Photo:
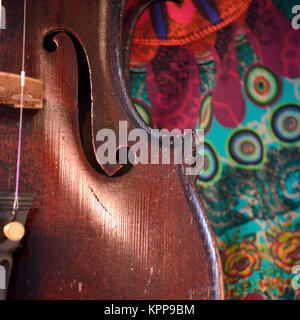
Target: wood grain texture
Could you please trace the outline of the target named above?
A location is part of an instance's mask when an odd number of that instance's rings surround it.
[[[70,0],[28,0],[26,62],[26,74],[44,82],[44,109],[37,111],[25,110],[21,182],[21,191],[35,193],[36,198],[30,214],[22,249],[16,254],[15,263],[8,295],[9,299],[221,299],[223,295],[221,266],[215,242],[207,219],[191,180],[181,172],[185,169],[177,165],[135,165],[125,174],[114,177],[106,176],[103,171],[113,172],[114,168],[101,168],[95,161],[92,154],[100,144],[93,139],[88,147],[82,145],[102,128],[109,128],[118,131],[119,120],[128,120],[129,128],[144,127],[150,135],[150,129],[141,121],[132,105],[125,80],[123,58],[127,49],[122,46],[122,17],[125,1],[97,0],[74,1]],[[14,190],[18,111],[0,107],[0,191],[6,192]],[[21,60],[21,26],[16,22],[21,21],[23,0],[4,1],[7,13],[7,29],[1,33],[0,52],[1,71],[18,73]],[[44,39],[49,34],[55,35],[56,50],[49,52],[43,47]],[[80,115],[90,113],[87,126],[81,122]],[[83,51],[86,56],[87,65],[80,65]],[[90,86],[92,92],[86,92]]]

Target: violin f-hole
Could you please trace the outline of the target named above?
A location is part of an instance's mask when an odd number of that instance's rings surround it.
[[[80,134],[81,142],[84,153],[91,166],[101,174],[107,174],[99,164],[95,155],[95,151],[92,140],[92,123],[91,119],[92,109],[92,97],[91,82],[90,67],[88,61],[87,55],[81,43],[75,35],[65,30],[54,30],[47,34],[44,39],[44,48],[49,52],[54,52],[59,48],[55,38],[58,34],[62,32],[69,36],[73,43],[77,59],[78,77],[78,115]],[[120,169],[112,176],[116,177],[127,173],[132,167],[128,160],[128,165],[120,165]],[[118,154],[119,150],[116,150],[116,159],[118,162]]]

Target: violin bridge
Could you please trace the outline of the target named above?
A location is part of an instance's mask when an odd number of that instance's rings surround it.
[[[13,74],[12,73],[0,72],[0,104],[5,105],[12,105],[16,108],[20,108],[21,93],[21,75]],[[43,84],[40,80],[30,77],[26,77],[23,100],[24,106],[22,107],[29,109],[43,109]]]

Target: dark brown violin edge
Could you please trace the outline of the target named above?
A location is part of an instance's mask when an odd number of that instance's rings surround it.
[[[202,237],[202,241],[206,241],[206,250],[208,262],[212,266],[210,276],[212,280],[212,285],[214,293],[211,297],[211,299],[224,299],[224,291],[222,265],[221,260],[217,249],[217,245],[208,219],[195,186],[195,180],[191,179],[191,176],[185,174],[186,166],[184,165],[179,167],[178,173],[180,178],[182,188],[184,192],[186,199],[190,206],[190,209],[196,222],[200,235],[204,235],[207,237]],[[123,61],[125,78],[128,85],[130,83],[129,68],[131,42],[135,26],[140,16],[149,6],[158,1],[152,0],[143,0],[137,8],[135,12],[131,14],[134,17],[122,31],[123,53],[124,59]],[[137,126],[144,129],[151,135],[149,128],[137,113],[131,113],[130,111],[135,110],[131,104],[127,111],[128,114],[132,114],[131,120],[136,123]],[[173,2],[178,3],[182,3],[184,0],[170,0]],[[195,153],[198,145],[194,145],[194,151]],[[130,95],[130,90],[128,86],[127,89],[128,95]],[[193,143],[197,143],[195,139]]]
[[[212,231],[191,178],[185,175],[183,166],[173,165],[135,165],[123,174],[117,174],[123,168],[116,166],[103,166],[97,162],[96,151],[100,143],[94,139],[99,129],[108,128],[118,132],[119,120],[127,121],[130,129],[143,128],[152,135],[150,128],[141,120],[131,101],[125,74],[129,59],[130,39],[137,17],[152,1],[141,1],[141,5],[122,36],[124,12],[126,1],[104,1],[88,0],[77,2],[69,0],[40,1],[28,0],[27,22],[27,50],[26,71],[29,76],[41,80],[44,84],[44,107],[38,111],[25,113],[24,142],[21,189],[25,193],[34,193],[36,197],[32,207],[39,208],[30,213],[22,249],[18,251],[8,294],[9,299],[223,299],[223,293],[221,265]],[[17,135],[15,113],[1,110],[0,116],[6,119],[5,123],[0,123],[0,140],[3,151],[0,155],[0,190],[6,191],[11,189],[14,176],[7,178],[4,172],[14,172],[15,162],[11,155],[15,154],[15,143]],[[2,42],[6,43],[6,56],[0,55],[0,66],[5,65],[3,72],[17,73],[19,66],[16,57],[20,44],[19,33],[8,28],[2,35]],[[12,21],[20,21],[23,1],[17,0],[6,5],[8,18]]]

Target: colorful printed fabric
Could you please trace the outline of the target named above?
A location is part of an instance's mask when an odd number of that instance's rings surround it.
[[[300,299],[300,292],[295,281],[295,266],[300,265],[300,32],[291,28],[292,8],[298,1],[262,0],[243,1],[225,0],[185,0],[181,5],[172,3],[156,3],[141,16],[134,34],[131,58],[131,93],[136,107],[144,121],[151,127],[172,129],[199,128],[205,130],[205,167],[196,180],[196,185],[216,237],[222,261],[226,295],[226,299]],[[129,4],[127,14],[137,3],[132,0]]]

